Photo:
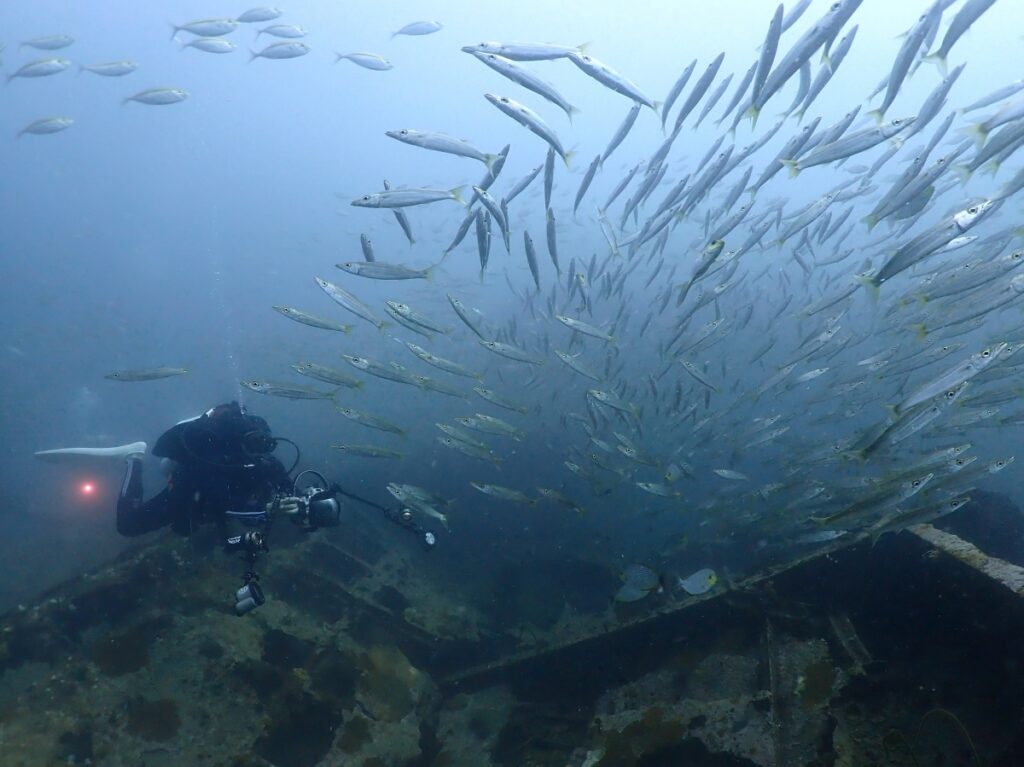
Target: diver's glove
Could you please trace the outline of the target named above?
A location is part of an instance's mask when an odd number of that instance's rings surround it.
[[[295,519],[302,513],[303,507],[303,499],[298,497],[290,496],[281,496],[266,504],[266,511],[269,516],[273,516],[279,512],[289,518]]]

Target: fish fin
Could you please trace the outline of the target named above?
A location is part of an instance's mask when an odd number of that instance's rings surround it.
[[[962,184],[966,184],[971,179],[973,172],[969,166],[965,164],[958,164],[953,166],[953,170],[959,178]]]
[[[898,420],[901,415],[898,405],[890,404],[883,404],[883,408],[886,412],[890,419],[890,420],[894,422]]]
[[[494,162],[499,158],[499,154],[488,153],[484,153],[484,161],[487,168],[492,177],[494,176]]]
[[[880,108],[879,109],[868,111],[867,116],[875,118],[876,124],[881,124],[884,117],[884,110]]]
[[[336,58],[334,63],[336,64],[347,57],[348,56],[335,52],[335,54]]]
[[[974,140],[976,148],[979,149],[983,147],[987,139],[988,134],[982,127],[981,123],[976,123],[961,129],[961,132],[966,134]]]
[[[919,341],[924,339],[928,333],[927,327],[925,323],[916,323],[910,325],[909,328],[915,332],[915,336]]]
[[[448,190],[453,199],[461,205],[466,206],[466,203],[461,196],[461,193],[464,189],[466,185],[464,184],[452,188]]]
[[[581,111],[580,109],[570,104],[566,110],[567,116],[571,125],[573,122],[573,116],[580,113]]]
[[[248,62],[249,63],[251,63],[255,58],[259,57],[259,53],[250,49],[249,51],[250,53],[250,58]]]
[[[872,301],[877,302],[879,295],[880,282],[872,275],[855,275],[855,279],[867,289]]]
[[[656,100],[652,102],[652,108],[656,114],[660,114],[661,110],[665,102]]]
[[[849,451],[844,451],[840,454],[844,459],[857,461],[859,463],[864,463],[867,458],[867,454],[865,450],[853,450]]]
[[[760,109],[752,104],[751,106],[746,109],[743,115],[745,117],[750,117],[752,122],[752,130],[756,129],[757,120],[760,113]]]
[[[913,294],[918,306],[922,306],[928,303],[929,299],[927,294],[923,293],[917,293]]]
[[[985,172],[989,174],[994,177],[997,174],[1001,164],[999,161],[995,159],[985,164],[984,168]]]
[[[179,30],[182,28],[168,21],[168,23],[172,31],[171,32],[170,39],[173,41],[175,37]]]
[[[794,158],[795,159],[781,160],[779,161],[788,169],[790,178],[796,177],[800,173],[799,160]]]
[[[592,42],[588,41],[576,46],[576,51],[580,53],[584,53],[588,49]]]
[[[570,161],[578,152],[574,149],[565,152],[562,156],[563,161],[565,165],[568,170],[572,171],[572,166]]]
[[[873,214],[869,214],[860,220],[867,225],[869,233],[878,223],[879,219],[877,216]]]
[[[924,57],[923,61],[930,61],[935,63],[944,79],[946,77],[948,70],[947,59],[936,53],[933,54],[930,54]]]

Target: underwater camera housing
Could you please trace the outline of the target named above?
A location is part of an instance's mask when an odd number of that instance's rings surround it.
[[[321,527],[331,527],[339,525],[341,507],[334,488],[308,487],[296,496],[302,500],[300,511],[295,520],[304,531],[313,531]]]
[[[311,532],[321,527],[333,527],[339,525],[341,506],[337,496],[341,488],[335,484],[330,484],[323,475],[314,470],[306,470],[298,474],[293,482],[292,495],[300,499],[300,512],[291,519],[305,531]],[[300,487],[302,478],[307,475],[315,478],[314,483],[304,488]]]

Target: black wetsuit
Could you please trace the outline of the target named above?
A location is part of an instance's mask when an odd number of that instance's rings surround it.
[[[169,525],[177,533],[188,536],[197,525],[212,522],[216,525],[220,543],[227,545],[226,511],[260,513],[276,494],[291,492],[292,481],[280,461],[267,453],[256,453],[245,448],[247,444],[260,444],[261,435],[269,439],[269,428],[263,419],[245,414],[236,403],[214,407],[199,417],[172,427],[160,437],[153,449],[153,455],[172,459],[175,465],[165,488],[147,501],[143,501],[142,462],[139,458],[130,459],[117,506],[117,530],[124,536],[138,536]],[[261,443],[273,446],[271,441]]]

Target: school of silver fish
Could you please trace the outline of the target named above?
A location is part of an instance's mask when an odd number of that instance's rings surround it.
[[[877,91],[842,115],[815,114],[815,104],[856,44],[858,0],[805,1],[764,14],[765,39],[741,61],[679,62],[682,73],[662,100],[580,46],[488,41],[464,46],[466,65],[490,68],[494,91],[478,94],[508,118],[512,142],[498,151],[440,132],[398,127],[381,138],[384,150],[451,154],[453,182],[445,188],[386,182],[350,201],[364,215],[393,219],[411,248],[423,206],[446,203],[460,215],[431,260],[415,267],[376,253],[366,232],[330,278],[310,273],[308,307],[273,306],[282,315],[340,343],[322,362],[293,361],[294,373],[319,381],[246,379],[241,385],[264,395],[330,401],[347,422],[332,446],[349,456],[395,462],[389,493],[427,520],[457,527],[460,510],[431,489],[399,483],[412,455],[436,454],[446,473],[472,475],[477,502],[581,513],[596,504],[676,516],[700,537],[785,540],[792,546],[823,543],[854,532],[879,535],[953,512],[1014,456],[991,451],[991,435],[1024,421],[1021,399],[1024,279],[1018,194],[1024,186],[1024,80],[998,84],[985,96],[955,91],[964,63],[948,68],[956,43],[995,0],[941,0],[893,9],[892,18],[907,25],[888,62],[877,53]],[[586,115],[533,67],[577,67],[622,108],[625,117],[600,154],[574,161],[569,132],[586,130]],[[238,19],[206,19],[174,26],[199,52],[230,52],[220,41],[240,24],[275,20],[277,9],[254,9]],[[480,280],[507,282],[508,306],[474,306],[462,281],[447,279],[444,268],[457,260],[478,262]],[[388,399],[437,398],[440,413],[462,409],[423,432],[391,421]],[[535,486],[528,477],[500,472],[513,451],[545,456],[563,466],[559,487]],[[632,157],[620,173],[607,161],[627,150],[635,123],[655,120],[666,133],[656,151]],[[284,40],[251,55],[269,59],[305,56],[303,28],[278,24],[259,31]],[[49,76],[68,68],[67,60],[51,58],[25,64],[7,79]],[[174,104],[188,96],[181,88],[144,90],[126,99],[150,105]],[[375,72],[393,69],[381,55],[362,52],[336,56]],[[69,127],[72,118],[45,118],[20,131],[44,135]],[[111,373],[119,381],[138,381],[178,374],[183,368]],[[367,279],[394,287],[386,303],[359,298]],[[909,77],[934,82],[923,101],[902,99]],[[104,77],[130,74],[132,61],[83,67]],[[529,173],[512,179],[503,170],[509,155],[529,158]],[[24,43],[44,51],[64,48],[72,39],[58,35]],[[707,146],[683,138],[682,127],[714,127]],[[599,249],[574,245],[579,221],[598,237]],[[416,22],[394,34],[425,35],[442,29],[438,22]],[[831,179],[836,182],[808,203],[798,191]],[[629,582],[631,598],[653,586]]]

